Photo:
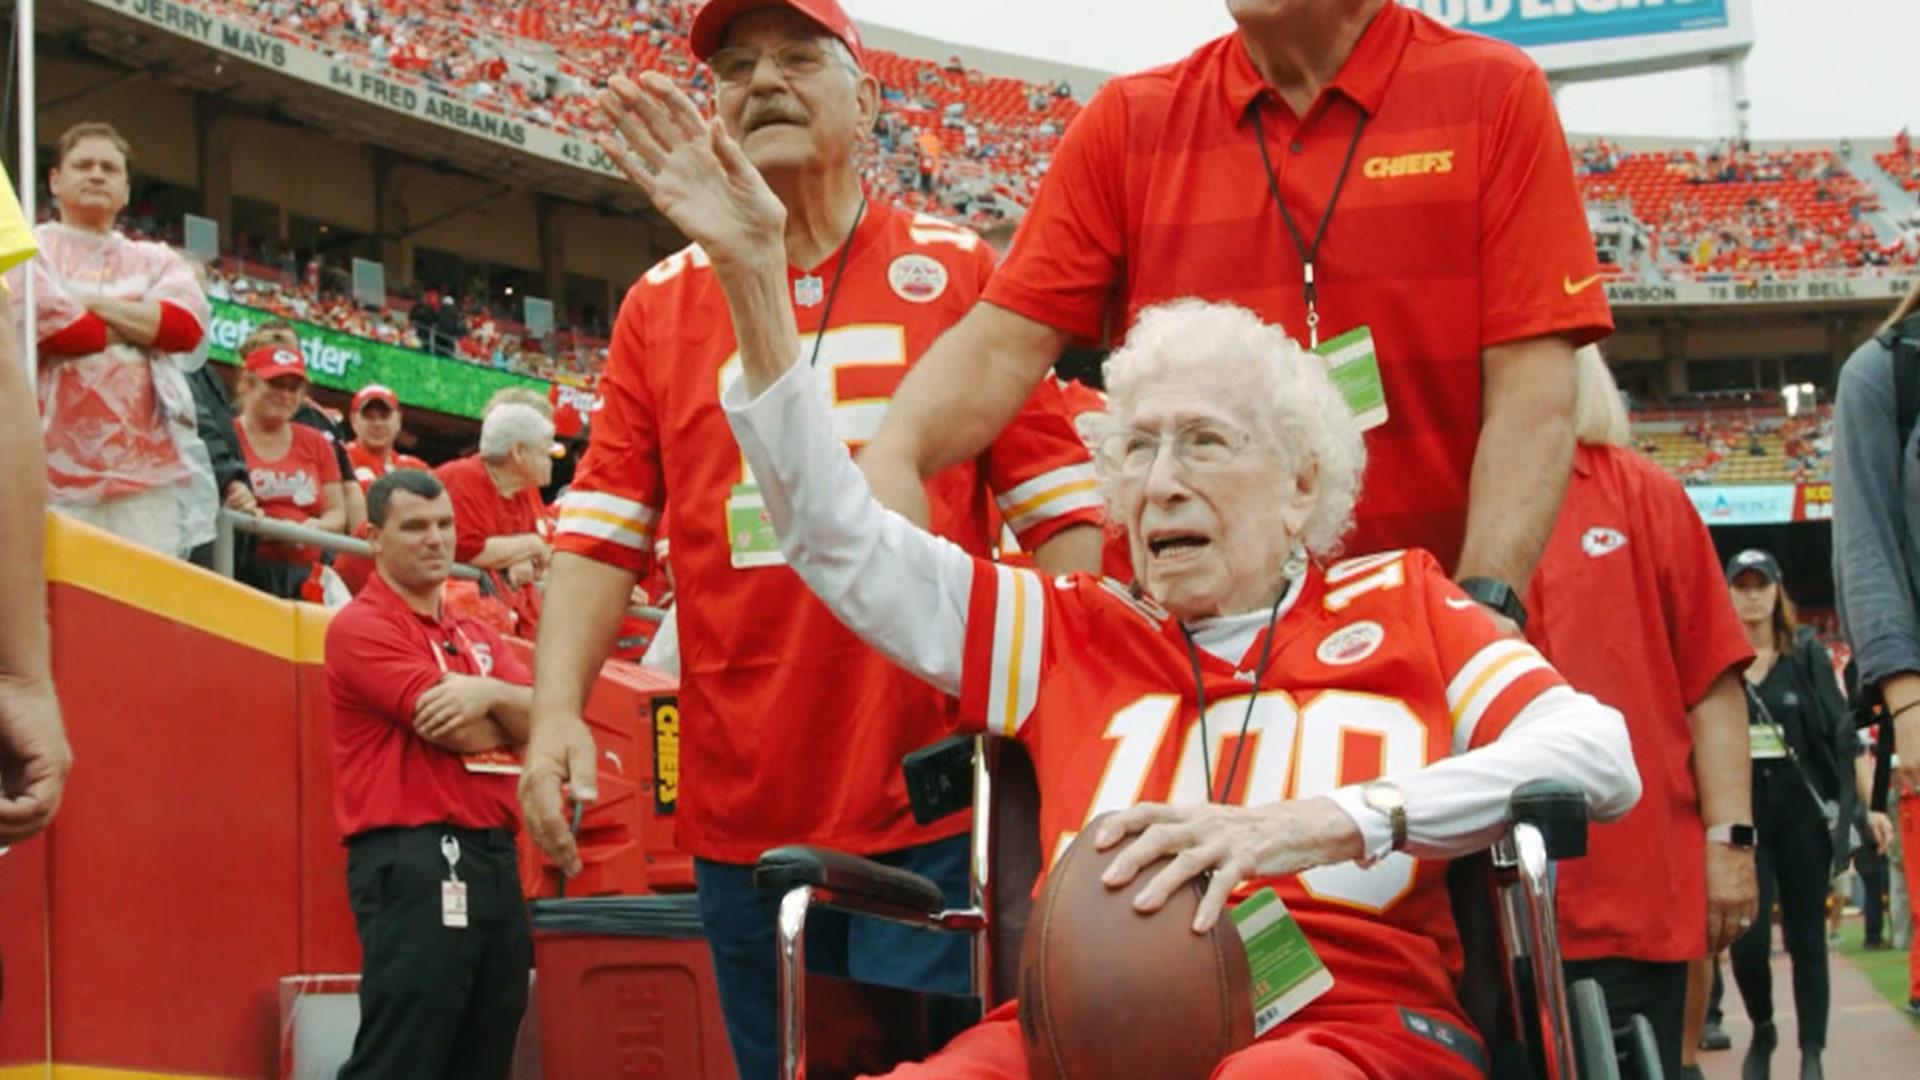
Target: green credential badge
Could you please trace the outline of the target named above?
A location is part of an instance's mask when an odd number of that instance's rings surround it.
[[[1388,417],[1386,399],[1373,339],[1369,327],[1361,326],[1322,343],[1312,351],[1325,361],[1329,376],[1347,403],[1362,432],[1386,423]]]
[[[1255,1038],[1261,1037],[1330,989],[1335,981],[1284,904],[1271,888],[1263,888],[1230,911],[1244,943],[1251,968]]]

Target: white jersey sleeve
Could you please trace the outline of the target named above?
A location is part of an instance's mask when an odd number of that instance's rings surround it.
[[[948,694],[959,692],[966,642],[966,619],[976,559],[951,542],[927,533],[881,505],[835,432],[825,390],[810,367],[796,364],[751,402],[738,379],[724,388],[721,402],[754,477],[788,565],[841,621],[882,654]]]

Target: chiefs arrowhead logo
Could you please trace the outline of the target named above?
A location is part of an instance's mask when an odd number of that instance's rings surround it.
[[[1590,557],[1599,558],[1625,547],[1628,538],[1619,530],[1607,527],[1591,527],[1581,537],[1581,548]]]
[[[1343,627],[1328,635],[1317,647],[1315,655],[1320,662],[1329,666],[1342,666],[1357,663],[1372,655],[1384,641],[1385,630],[1378,622],[1363,620]]]

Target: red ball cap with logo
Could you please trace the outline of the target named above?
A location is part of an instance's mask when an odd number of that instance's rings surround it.
[[[271,345],[255,349],[244,358],[244,369],[267,381],[286,375],[295,375],[307,379],[307,370],[300,352],[283,346]]]
[[[389,409],[398,410],[399,404],[393,391],[383,385],[377,384],[368,384],[356,392],[350,402],[349,415],[358,415],[366,404],[375,401],[383,402]]]
[[[788,8],[806,17],[843,42],[852,52],[857,62],[864,63],[858,31],[853,21],[835,0],[710,0],[696,13],[689,36],[689,42],[694,58],[705,61],[722,46],[727,28],[736,18],[749,12],[769,8]]]

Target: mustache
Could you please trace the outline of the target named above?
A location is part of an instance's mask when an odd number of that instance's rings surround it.
[[[807,123],[809,118],[805,110],[796,102],[786,96],[768,96],[749,100],[742,116],[741,126],[743,132],[749,132],[767,123],[784,122],[802,125]]]

